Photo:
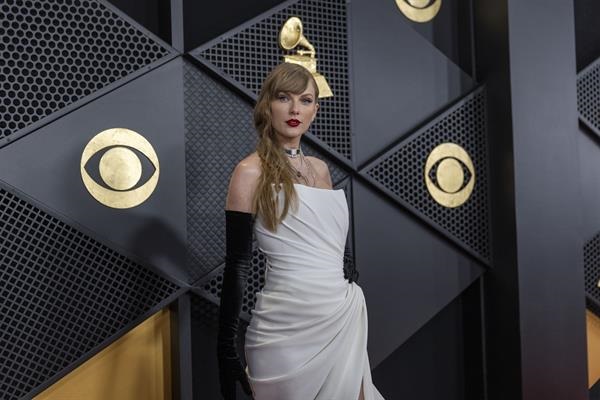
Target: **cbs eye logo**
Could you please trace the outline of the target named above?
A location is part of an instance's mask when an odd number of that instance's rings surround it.
[[[99,202],[109,207],[123,209],[134,207],[148,199],[155,189],[159,178],[159,163],[158,158],[151,144],[142,136],[132,130],[121,128],[104,130],[91,139],[84,149],[81,157],[80,170],[83,182],[90,194]],[[100,158],[98,169],[103,182],[106,186],[101,185],[91,178],[85,167],[88,162],[97,152],[109,148]],[[136,150],[144,155],[153,165],[154,171],[151,177],[144,184],[137,186],[142,175],[142,164],[138,156],[132,149]]]
[[[426,186],[430,194],[436,202],[446,207],[451,208],[458,207],[467,201],[473,190],[475,182],[475,170],[471,159],[466,151],[461,147],[453,143],[443,143],[434,148],[429,155],[426,161],[424,174]]]
[[[427,22],[433,19],[437,14],[441,6],[441,0],[396,0],[396,4],[404,15],[411,20],[417,22]]]

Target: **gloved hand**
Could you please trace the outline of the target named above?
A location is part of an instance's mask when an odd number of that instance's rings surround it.
[[[344,258],[344,264],[343,268],[344,274],[344,278],[350,282],[348,283],[357,282],[359,277],[359,273],[356,268],[354,261],[354,258],[350,249],[348,242],[345,247]]]
[[[217,349],[220,385],[221,393],[225,400],[236,400],[236,381],[239,380],[245,393],[252,396],[252,391],[242,363],[237,350],[237,334],[239,323],[239,314],[241,310],[244,292],[249,271],[252,253],[252,238],[254,217],[251,213],[229,210],[225,210],[226,222],[226,256],[220,303]]]

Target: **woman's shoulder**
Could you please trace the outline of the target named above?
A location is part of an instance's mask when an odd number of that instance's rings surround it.
[[[253,152],[238,162],[234,169],[233,173],[232,178],[238,175],[242,178],[246,180],[257,180],[261,173],[261,162],[257,152]]]
[[[321,170],[328,169],[328,164],[324,161],[314,156],[306,156],[306,159],[307,157],[309,161],[313,162],[316,168]]]
[[[255,152],[240,160],[234,169],[229,182],[228,193],[226,201],[226,209],[251,212],[252,200],[261,172],[261,168],[260,159]]]
[[[324,161],[316,157],[312,156],[306,156],[309,160],[313,164],[315,169],[321,180],[325,182],[331,186],[331,178],[328,164]]]

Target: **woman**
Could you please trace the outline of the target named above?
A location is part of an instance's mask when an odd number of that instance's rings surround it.
[[[221,391],[226,400],[235,399],[235,386],[238,379],[245,392],[257,400],[378,400],[383,398],[372,383],[367,352],[367,313],[362,290],[353,281],[355,275],[345,280],[343,265],[344,250],[349,222],[347,203],[343,190],[333,190],[328,165],[317,158],[304,156],[300,147],[301,138],[315,118],[318,108],[318,88],[311,74],[301,66],[285,63],[276,67],[265,80],[255,108],[254,122],[259,135],[258,150],[239,162],[231,177],[226,203],[226,264],[221,297],[218,351]],[[265,285],[259,293],[246,334],[244,350],[248,367],[244,370],[236,345],[238,319],[252,252],[252,233],[267,258]]]

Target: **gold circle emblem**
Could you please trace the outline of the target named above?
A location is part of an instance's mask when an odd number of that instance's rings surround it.
[[[100,175],[106,184],[112,188],[118,190],[126,190],[130,189],[137,184],[142,174],[142,168],[141,161],[133,151],[125,147],[114,147],[107,151],[102,157],[99,164],[99,169]]]
[[[151,144],[141,135],[131,130],[122,128],[114,128],[100,132],[90,140],[84,149],[81,157],[80,170],[84,185],[91,195],[99,202],[109,207],[122,209],[134,207],[142,203],[150,197],[157,185],[160,171],[158,157]],[[99,168],[101,178],[109,188],[104,187],[93,180],[84,167],[93,155],[102,150],[110,147],[100,159]],[[141,162],[136,153],[130,149],[134,149],[146,156],[155,168],[154,172],[147,182],[140,186],[131,190],[139,181],[141,177]]]
[[[459,145],[452,143],[444,143],[435,147],[431,152],[426,160],[424,176],[427,189],[434,200],[445,207],[453,208],[461,205],[467,201],[473,190],[475,182],[475,170],[471,159],[467,152]],[[468,172],[468,176],[469,180],[465,183],[465,168]],[[431,179],[435,176],[435,182]],[[435,167],[435,171],[431,170]]]
[[[427,22],[433,19],[439,11],[441,6],[441,0],[395,0],[398,7],[405,16],[411,20],[417,22]]]

